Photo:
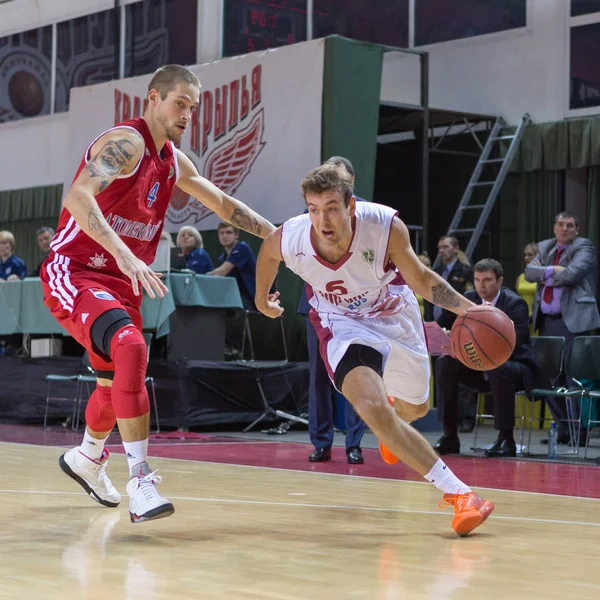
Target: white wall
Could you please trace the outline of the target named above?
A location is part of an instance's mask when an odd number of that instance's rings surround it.
[[[438,44],[418,48],[430,52],[430,106],[438,108],[503,116],[509,123],[516,123],[524,112],[529,112],[535,122],[562,120],[567,116],[569,76],[567,52],[569,20],[567,10],[569,3],[564,0],[530,0],[528,28]],[[400,102],[408,102],[418,96],[419,78],[414,76],[414,67],[410,58],[403,58],[397,52],[385,55],[382,88],[382,99]],[[408,71],[411,77],[401,77]]]
[[[63,183],[67,166],[65,159],[68,154],[68,113],[60,113],[55,115],[38,117],[9,123],[0,124],[0,189],[7,190]]]

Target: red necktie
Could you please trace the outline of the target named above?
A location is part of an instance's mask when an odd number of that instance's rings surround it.
[[[551,304],[553,297],[553,287],[547,285],[544,289],[543,295],[543,299],[546,304]],[[563,249],[559,248],[556,253],[553,262],[553,266],[558,265]]]

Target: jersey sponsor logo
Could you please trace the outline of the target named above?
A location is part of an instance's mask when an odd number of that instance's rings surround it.
[[[343,280],[334,280],[327,283],[325,287],[325,291],[316,290],[319,295],[326,301],[336,306],[345,305],[348,309],[353,310],[359,307],[363,304],[367,302],[367,292],[354,296],[348,297],[348,291]]]
[[[155,225],[151,221],[148,223],[144,223],[127,219],[118,215],[114,215],[111,213],[105,218],[111,227],[118,235],[122,236],[135,238],[139,240],[148,242],[152,240],[155,236],[163,221],[158,221]]]
[[[85,324],[86,321],[89,316],[89,313],[83,313],[81,316],[82,323]]]
[[[369,248],[370,249],[365,249],[362,253],[361,258],[370,265],[374,263],[375,258],[375,254],[373,250]]]
[[[160,183],[159,182],[155,182],[148,194],[147,201],[148,207],[152,208],[152,206],[156,200],[158,193]]]
[[[94,257],[89,257],[89,262],[87,265],[88,267],[96,269],[100,269],[106,266],[108,260],[103,253],[101,254],[95,253]]]
[[[192,113],[191,126],[191,151],[188,156],[195,164],[202,175],[226,193],[233,196],[251,171],[253,165],[266,143],[263,138],[265,127],[265,113],[262,105],[262,66],[257,65],[247,74],[213,90],[202,91],[199,108]],[[194,224],[210,216],[213,212],[177,187],[173,193],[167,213],[167,220],[175,224],[187,222]],[[246,128],[239,128],[243,122]]]
[[[98,289],[90,289],[90,291],[96,298],[109,301],[110,300],[115,300],[115,298],[109,293],[104,290]]]

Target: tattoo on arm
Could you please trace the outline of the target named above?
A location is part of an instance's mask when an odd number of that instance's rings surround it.
[[[136,148],[134,144],[126,139],[108,141],[93,159],[88,162],[86,166],[92,177],[114,177],[120,174],[126,166],[129,166],[131,159],[136,155]],[[108,182],[104,181],[101,185],[108,186]]]
[[[440,283],[435,285],[431,289],[433,303],[443,308],[455,308],[461,306],[456,292],[446,283]]]
[[[100,220],[100,218],[96,211],[93,208],[88,215],[88,226],[91,231],[96,231],[104,228]]]
[[[240,208],[235,208],[231,216],[230,221],[235,226],[248,232],[258,235],[262,232],[262,227],[258,219],[247,210]]]
[[[99,192],[103,192],[109,185],[109,183],[107,180],[103,180],[105,181],[102,181],[99,188]]]

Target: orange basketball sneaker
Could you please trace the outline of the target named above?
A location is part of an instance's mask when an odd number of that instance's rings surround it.
[[[455,513],[451,528],[460,536],[464,536],[468,534],[485,521],[494,509],[494,504],[473,492],[462,494],[444,494],[443,500],[437,505],[441,508],[445,508],[450,505],[454,505]]]
[[[381,441],[379,441],[379,451],[382,458],[385,463],[392,465],[398,463],[398,458],[388,449],[385,447]],[[393,408],[394,406],[394,398],[388,395],[387,397],[388,401]]]

